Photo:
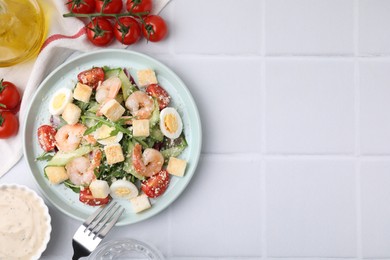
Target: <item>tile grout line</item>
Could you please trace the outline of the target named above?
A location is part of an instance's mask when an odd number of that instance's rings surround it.
[[[222,157],[229,158],[229,160],[239,160],[248,161],[250,157],[259,157],[263,159],[270,160],[330,160],[334,160],[367,161],[390,161],[390,154],[384,154],[357,156],[354,154],[290,154],[264,154],[260,152],[246,153],[214,153],[212,152],[208,153],[202,152],[202,156],[213,157]]]
[[[162,53],[159,55],[168,55],[173,54],[173,55],[185,58],[211,58],[215,59],[221,58],[221,59],[225,58],[234,59],[240,58],[245,59],[256,59],[263,58],[266,60],[281,60],[285,59],[290,60],[298,59],[305,60],[331,60],[333,59],[340,60],[368,59],[373,60],[390,60],[390,54],[376,55],[369,55],[361,54],[363,55],[355,54],[348,55],[344,54],[334,54],[330,53],[326,54],[314,54],[310,55],[302,54],[294,54],[272,55],[267,55],[264,50],[261,50],[260,53],[230,53],[232,54],[222,53],[217,54],[209,53],[178,53],[173,50],[168,53]],[[260,49],[265,49],[265,43],[264,39],[262,42],[263,47]],[[358,48],[354,46],[353,49]],[[355,49],[353,52],[355,53]]]
[[[169,55],[174,56],[176,56],[175,50],[175,46],[174,46],[175,44],[172,40],[171,43],[169,45]],[[168,14],[172,17],[175,17],[175,10],[176,8],[175,3],[170,3],[171,5],[173,4],[173,8],[171,8],[169,9],[170,13]]]
[[[264,156],[266,153],[266,63],[265,59],[266,53],[266,0],[262,0],[262,40],[261,53],[262,57],[261,64],[261,79],[260,86],[261,104],[262,102],[261,109],[261,150],[260,162],[261,164],[261,188],[262,190],[261,195],[262,197],[260,201],[262,203],[261,207],[262,211],[261,230],[261,253],[262,259],[267,259],[267,217],[267,207],[266,178],[266,173],[265,160]]]
[[[355,181],[356,188],[355,192],[356,202],[356,247],[357,253],[356,255],[358,259],[362,259],[362,235],[361,218],[362,220],[361,211],[361,189],[360,184],[361,182],[360,165],[359,155],[361,154],[360,133],[360,77],[359,54],[359,1],[355,0],[354,3],[354,52],[355,56],[354,69],[354,81],[355,115],[355,155],[357,159],[355,163],[355,172],[356,176]]]

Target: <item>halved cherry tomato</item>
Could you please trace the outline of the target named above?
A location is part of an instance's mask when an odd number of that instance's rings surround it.
[[[113,32],[113,28],[111,23],[107,18],[101,17],[95,17],[87,26],[87,37],[94,45],[99,46],[104,46],[110,43],[114,37]]]
[[[151,84],[146,88],[146,92],[151,96],[157,98],[158,103],[159,105],[159,109],[161,110],[168,106],[168,105],[170,102],[170,97],[166,90],[161,87],[160,85],[156,84]]]
[[[95,10],[95,0],[70,0],[67,2],[68,10],[74,13],[86,14],[93,13]]]
[[[56,132],[57,132],[55,128],[49,125],[43,125],[39,127],[37,133],[38,137],[38,141],[42,149],[46,152],[53,150],[55,147],[56,142],[55,139]]]
[[[145,38],[149,41],[153,42],[157,42],[161,40],[166,37],[168,31],[167,26],[164,20],[164,19],[157,15],[149,15],[143,19],[145,23],[142,26],[142,31]]]
[[[169,184],[170,178],[169,174],[166,170],[161,170],[161,171],[154,175],[143,181],[142,180],[141,187],[142,191],[149,197],[151,198],[155,198],[161,196],[166,190]]]
[[[95,89],[98,86],[99,82],[105,81],[104,80],[105,74],[103,69],[99,67],[94,67],[94,68],[80,72],[77,77],[79,81],[80,82],[89,86]]]
[[[102,198],[94,198],[92,195],[92,193],[88,187],[86,187],[80,190],[79,199],[82,203],[92,206],[98,206],[106,204],[111,200],[111,197],[109,195],[105,198],[101,199]]]
[[[0,80],[0,110],[7,110],[5,111],[12,110],[16,110],[16,109],[20,103],[20,95],[18,90],[16,86],[12,83],[7,81],[3,81],[3,80],[4,79]]]
[[[127,0],[126,5],[126,7],[127,11],[135,13],[151,12],[153,4],[152,5],[152,0]]]
[[[114,34],[117,40],[121,42],[123,44],[128,45],[132,44],[136,42],[140,39],[141,35],[141,29],[139,24],[134,18],[130,17],[122,17],[118,19],[119,20],[115,23],[114,30]]]
[[[6,111],[2,111],[4,112],[0,112],[0,139],[3,139],[8,138],[17,134],[19,127],[19,123],[17,118],[13,113]]]
[[[97,12],[101,12],[102,11],[103,13],[110,14],[120,13],[122,9],[123,5],[123,4],[122,0],[95,0],[96,10]],[[104,10],[103,7],[103,5],[104,6]],[[102,10],[103,9],[103,12]]]

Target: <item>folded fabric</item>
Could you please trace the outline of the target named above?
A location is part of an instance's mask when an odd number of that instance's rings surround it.
[[[81,20],[76,18],[63,18],[62,14],[67,13],[68,11],[64,0],[41,0],[40,4],[44,11],[49,25],[47,37],[38,56],[34,59],[24,63],[5,68],[0,68],[0,78],[4,78],[4,80],[13,82],[19,89],[23,96],[19,116],[20,128],[18,134],[14,138],[0,140],[0,154],[2,154],[0,161],[0,177],[9,171],[19,160],[23,154],[23,144],[22,129],[28,106],[35,91],[44,78],[53,70],[62,63],[75,51],[91,51],[100,48],[91,44],[86,37],[85,23]],[[153,0],[154,5],[152,13],[157,14],[168,4],[170,0]],[[125,48],[128,47],[117,42],[110,44],[110,48]]]

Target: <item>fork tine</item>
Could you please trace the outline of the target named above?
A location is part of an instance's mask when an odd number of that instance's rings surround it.
[[[117,211],[113,212],[116,214],[112,219],[106,226],[102,231],[102,229],[104,226],[103,224],[102,227],[97,233],[96,236],[105,237],[107,234],[113,227],[120,217],[124,211],[124,209],[119,206]],[[121,209],[118,214],[118,210],[120,209],[121,208]]]
[[[83,224],[87,226],[91,224],[92,222],[99,214],[106,206],[107,205],[102,205],[104,206],[99,207],[96,211],[85,220]]]
[[[97,217],[95,221],[95,218],[87,225],[86,229],[92,231],[101,221],[112,209],[117,203],[118,202],[112,202],[114,203],[110,203],[108,207],[106,206],[101,208],[105,210],[100,214],[94,217],[96,217]]]
[[[112,217],[120,208],[121,207],[119,204],[117,208],[111,208],[113,209],[109,212],[106,213],[109,213],[107,217],[103,220],[98,223],[91,231],[91,234],[92,232],[95,236],[94,237],[95,239],[97,235],[104,226]]]
[[[103,210],[110,210],[116,203],[115,201],[114,203],[106,204],[101,206],[90,216],[85,220],[83,224],[86,226],[89,226],[99,215]],[[101,216],[97,219],[101,219],[102,218]],[[109,206],[108,208],[106,207]]]

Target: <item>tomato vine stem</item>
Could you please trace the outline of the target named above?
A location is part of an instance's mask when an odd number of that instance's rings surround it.
[[[137,13],[129,12],[115,14],[103,13],[99,13],[82,14],[70,12],[62,15],[66,18],[69,17],[90,18],[97,17],[114,17],[116,18],[126,16],[131,16],[136,17],[140,19],[142,19],[142,16],[147,15],[150,13],[148,12],[141,12]]]

